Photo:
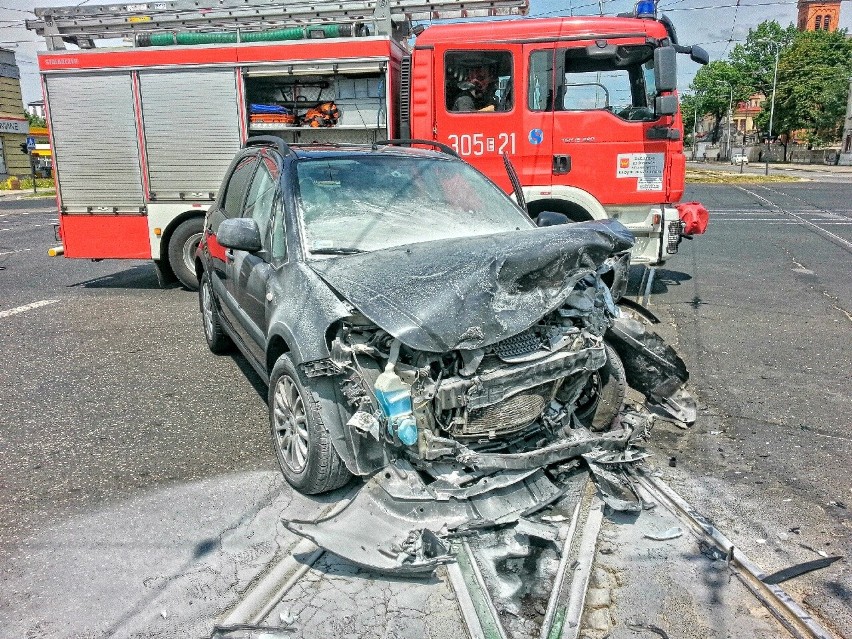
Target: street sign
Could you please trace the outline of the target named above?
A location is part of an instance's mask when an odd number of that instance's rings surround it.
[[[26,147],[28,151],[33,151],[36,147],[36,138],[32,136],[27,136],[26,139]]]

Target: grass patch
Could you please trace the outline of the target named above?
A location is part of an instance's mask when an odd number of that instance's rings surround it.
[[[57,194],[53,188],[46,189],[42,189],[40,186],[37,193],[30,193],[19,196],[24,199],[34,199],[50,197],[53,197]]]
[[[33,181],[31,177],[16,179],[10,178],[0,182],[0,191],[5,190],[32,190],[33,186]],[[53,178],[37,178],[36,183],[37,188],[47,190],[52,190],[56,187]]]
[[[769,175],[745,173],[734,173],[723,171],[701,170],[688,169],[686,172],[686,183],[714,183],[718,184],[739,183],[768,183],[799,182],[803,179],[785,175]]]

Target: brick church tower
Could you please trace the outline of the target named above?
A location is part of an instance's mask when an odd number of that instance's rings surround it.
[[[834,31],[837,29],[840,15],[841,4],[841,0],[798,0],[798,16],[797,29],[805,31],[823,30],[830,31]]]

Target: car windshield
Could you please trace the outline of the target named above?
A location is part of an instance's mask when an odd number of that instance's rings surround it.
[[[297,164],[300,211],[308,251],[315,254],[341,254],[371,251],[418,242],[490,234],[535,226],[502,191],[467,164],[459,161],[419,156],[377,155],[355,157],[300,160]]]

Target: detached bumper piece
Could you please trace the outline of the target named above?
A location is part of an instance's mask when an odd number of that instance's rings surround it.
[[[583,456],[590,466],[595,465],[595,478],[608,504],[622,510],[635,510],[636,506],[628,491],[611,492],[609,485],[619,485],[618,468],[645,456],[629,448],[634,437],[645,432],[632,424],[618,431],[598,434],[582,429],[574,431],[572,437],[533,451],[518,453],[479,453],[459,444],[454,453],[458,464],[434,465],[431,477],[416,470],[408,461],[398,460],[372,476],[345,509],[333,516],[315,521],[283,520],[289,530],[312,541],[319,546],[357,565],[373,571],[392,574],[430,573],[439,565],[455,561],[450,551],[452,538],[483,530],[514,524],[552,504],[565,495],[568,485],[561,482],[557,466],[567,460]],[[606,475],[608,483],[598,481],[598,475]]]

